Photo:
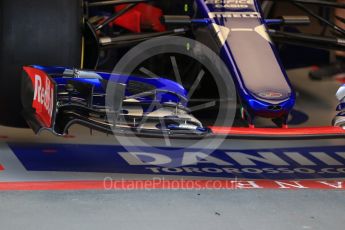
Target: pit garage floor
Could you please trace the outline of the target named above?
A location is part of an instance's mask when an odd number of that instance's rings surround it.
[[[74,127],[69,138],[58,138],[46,133],[36,138],[30,130],[15,129],[0,127],[0,219],[1,229],[140,229],[294,229],[344,229],[345,219],[345,140],[279,141],[226,140],[212,156],[211,162],[199,162],[193,165],[193,170],[179,167],[184,158],[177,146],[189,145],[190,141],[178,140],[171,149],[159,155],[147,155],[141,159],[135,158],[136,145],[124,149],[119,140],[96,132],[91,137],[88,130],[80,127]],[[296,116],[296,125],[304,117],[310,117],[304,125],[328,125],[334,114],[334,109],[337,103],[333,96],[339,86],[335,82],[311,82],[306,76],[306,70],[296,70],[289,73],[299,95],[297,110],[306,110],[306,114]],[[166,167],[143,165],[148,159],[168,163]],[[149,140],[156,146],[160,145],[159,141]],[[143,181],[150,181],[154,184],[142,184]],[[135,182],[139,183],[133,187],[129,185]]]

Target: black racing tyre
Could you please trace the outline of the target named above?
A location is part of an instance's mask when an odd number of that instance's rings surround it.
[[[82,0],[1,0],[0,3],[0,125],[19,127],[23,127],[27,125],[21,115],[22,105],[20,98],[21,76],[22,66],[35,64],[39,65],[80,67],[81,63],[82,37],[82,19],[83,15],[82,4]]]

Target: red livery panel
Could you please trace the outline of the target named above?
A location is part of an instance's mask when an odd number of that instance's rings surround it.
[[[55,88],[55,84],[49,76],[44,72],[38,69],[30,67],[24,67],[24,69],[29,76],[32,82],[34,90],[34,95],[33,99],[32,108],[36,110],[36,114],[45,127],[51,127],[52,125],[54,105]]]

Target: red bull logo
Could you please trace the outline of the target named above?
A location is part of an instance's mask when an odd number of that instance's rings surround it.
[[[44,124],[47,127],[51,127],[54,107],[54,98],[55,88],[54,84],[47,74],[40,70],[30,67],[24,67],[25,70],[28,74],[33,84],[34,88],[34,94],[32,106],[36,111],[36,114]]]

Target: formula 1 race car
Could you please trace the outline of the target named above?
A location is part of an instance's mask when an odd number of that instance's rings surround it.
[[[227,70],[218,67],[218,75],[209,70],[210,66],[204,66],[202,60],[190,60],[190,57],[182,57],[184,65],[182,72],[175,67],[177,54],[171,55],[172,51],[166,52],[173,68],[169,73],[165,70],[167,65],[162,54],[156,57],[148,51],[142,51],[149,54],[139,63],[133,58],[131,71],[110,73],[60,67],[25,66],[22,81],[22,98],[24,109],[24,116],[29,124],[37,133],[44,128],[61,135],[66,134],[70,126],[77,123],[106,132],[112,132],[114,128],[148,134],[189,135],[205,135],[220,134],[246,136],[266,136],[311,137],[333,136],[344,137],[344,115],[341,111],[333,121],[335,127],[288,129],[288,119],[296,100],[296,95],[280,59],[278,50],[271,38],[278,42],[295,43],[327,48],[344,49],[343,39],[283,32],[276,29],[268,29],[269,26],[296,25],[309,24],[309,17],[285,17],[277,19],[265,19],[258,0],[202,0],[178,1],[174,4],[163,1],[135,0],[116,0],[102,2],[96,1],[84,2],[83,22],[84,20],[82,67],[93,69],[112,69],[131,47],[154,38],[182,37],[198,41],[214,52],[225,65]],[[235,110],[236,115],[235,120],[241,120],[240,124],[229,127],[227,123],[211,123],[190,107],[202,107],[200,114],[211,113],[222,115],[226,107],[226,115]],[[320,20],[325,21],[306,8],[303,4],[315,4],[331,7],[345,8],[345,5],[331,2],[293,0],[291,2]],[[278,128],[255,128],[257,117],[271,119]],[[344,91],[342,87],[337,94],[341,103],[337,110],[344,111]],[[195,54],[196,45],[187,42],[180,45]],[[344,31],[330,22],[326,21],[339,35],[345,35]],[[236,93],[235,99],[223,92],[232,90],[233,83]],[[197,78],[180,77],[183,71],[189,75],[195,71]],[[206,75],[208,89],[198,85]],[[201,53],[192,57],[207,55],[206,48],[198,49]],[[207,110],[211,103],[216,108],[216,112]],[[224,101],[235,101],[237,109]],[[109,105],[105,97],[110,95],[113,99]],[[168,76],[170,72],[175,73],[173,78]],[[190,91],[197,95],[192,99]],[[164,44],[154,49],[162,49]]]

